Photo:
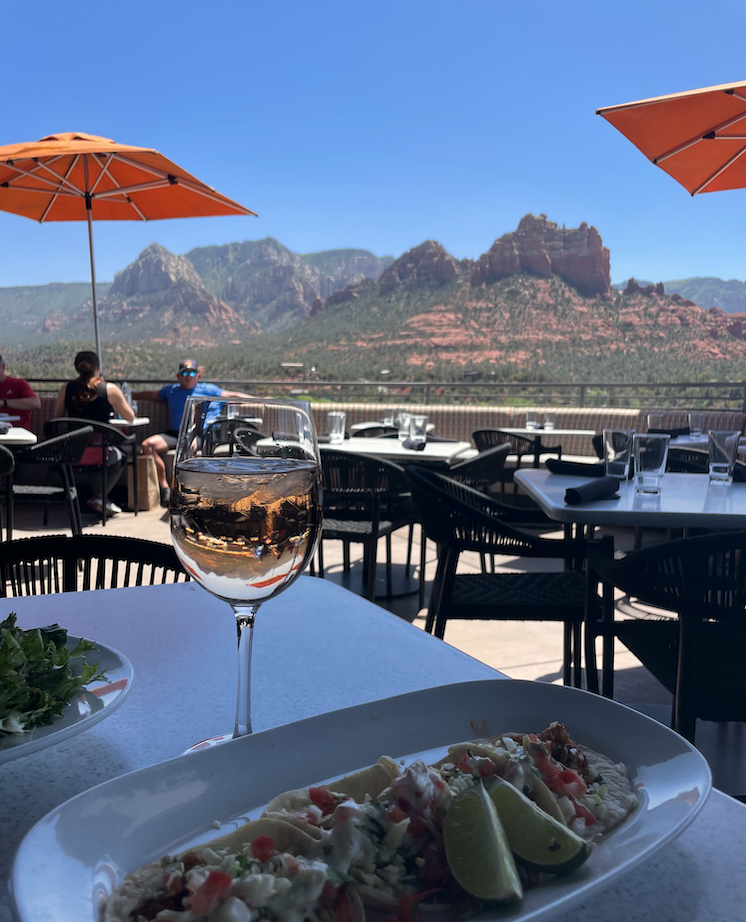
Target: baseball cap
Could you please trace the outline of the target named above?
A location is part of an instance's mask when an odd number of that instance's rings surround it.
[[[179,372],[188,371],[198,371],[198,366],[195,360],[191,359],[185,359],[180,362],[179,368]]]

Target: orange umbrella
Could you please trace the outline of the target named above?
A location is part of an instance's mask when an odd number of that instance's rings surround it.
[[[746,82],[720,85],[598,109],[597,113],[606,119],[636,146],[655,164],[681,184],[693,195],[701,193],[746,187]]]
[[[155,150],[117,143],[109,139],[80,133],[60,133],[37,141],[0,147],[0,209],[40,221],[88,221],[96,349],[101,358],[96,299],[92,220],[144,220],[231,215],[255,215],[255,213],[224,196],[191,175]]]

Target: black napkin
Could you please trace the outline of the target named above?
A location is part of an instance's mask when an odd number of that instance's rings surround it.
[[[444,437],[431,435],[429,432],[426,437],[427,442],[451,443],[455,443],[459,441],[458,439]]]
[[[317,440],[318,444],[327,444],[331,443],[331,439],[328,431],[318,435]],[[345,431],[344,438],[349,440],[350,436],[349,433]]]
[[[578,476],[599,478],[605,476],[605,467],[603,463],[587,463],[563,461],[558,459],[548,459],[545,463],[546,468],[552,473],[573,476]]]
[[[656,434],[669,435],[673,438],[690,434],[690,429],[688,426],[678,428],[666,429],[662,428],[660,429],[654,428],[648,429],[648,434]]]
[[[424,450],[426,445],[425,441],[415,441],[411,438],[407,438],[402,444],[403,448],[411,450],[419,451]]]
[[[619,480],[615,477],[609,476],[605,476],[566,490],[565,497],[566,504],[574,505],[599,499],[619,498],[615,495],[619,487]]]

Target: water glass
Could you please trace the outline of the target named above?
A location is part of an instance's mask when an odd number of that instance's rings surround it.
[[[427,436],[427,431],[428,417],[424,415],[412,415],[410,421],[410,436],[413,442],[417,444],[426,442]]]
[[[627,480],[629,476],[632,454],[634,429],[603,429],[603,442],[606,474],[616,477],[621,480]]]
[[[702,434],[704,422],[704,413],[689,412],[688,417],[688,423],[691,436],[700,437]]]
[[[655,430],[663,428],[663,414],[648,414],[647,419],[648,430]]]
[[[728,484],[732,483],[733,477],[733,470],[736,458],[741,433],[737,430],[709,430],[709,479],[711,483]]]
[[[332,411],[327,413],[327,421],[330,444],[338,444],[344,442],[346,421],[346,413],[339,411]]]
[[[666,466],[670,436],[661,434],[634,434],[633,439],[633,446],[635,465],[635,493],[644,494],[660,494],[662,482]]]
[[[538,414],[534,411],[526,411],[526,429],[538,429]]]
[[[398,438],[400,442],[406,441],[410,436],[411,415],[408,413],[400,413],[397,418]]]
[[[555,420],[556,418],[554,413],[548,413],[544,415],[544,420],[543,425],[545,430],[554,430],[555,426]]]

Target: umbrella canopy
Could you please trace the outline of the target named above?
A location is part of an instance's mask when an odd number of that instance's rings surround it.
[[[56,221],[88,221],[96,347],[100,359],[101,352],[96,301],[92,227],[92,220],[149,220],[206,216],[251,215],[255,213],[219,193],[184,170],[155,150],[117,143],[109,139],[81,133],[61,133],[46,137],[36,142],[0,146],[0,210],[24,216],[41,222]]]
[[[655,164],[686,188],[692,195],[746,187],[746,83],[740,82],[710,87],[598,109],[597,113],[611,123]]]

